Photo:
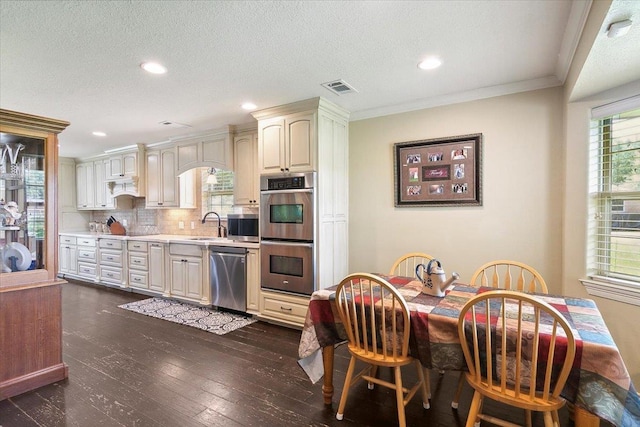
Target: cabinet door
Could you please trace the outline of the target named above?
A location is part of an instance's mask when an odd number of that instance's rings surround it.
[[[146,166],[147,176],[146,185],[147,183],[146,194],[146,207],[157,207],[161,201],[162,182],[160,182],[161,176],[160,156],[160,152],[156,151],[150,152],[150,151],[146,153],[147,164]]]
[[[235,148],[234,171],[235,176],[234,189],[234,205],[257,205],[259,197],[257,158],[258,157],[257,148],[257,134],[253,133],[236,137],[234,141]]]
[[[198,153],[199,145],[198,141],[193,143],[185,144],[177,146],[177,161],[178,167],[177,169],[181,171],[190,169],[194,167],[198,164]]]
[[[126,177],[132,177],[138,175],[138,152],[133,152],[131,153],[127,153],[122,156],[122,175]]]
[[[101,208],[105,209],[113,207],[113,199],[111,196],[107,186],[107,177],[108,161],[102,160],[94,161],[95,187],[95,207],[99,209]]]
[[[167,149],[160,152],[160,168],[161,198],[162,206],[166,207],[168,206],[175,207],[179,207],[179,187],[178,178],[176,174],[176,152],[172,149]]]
[[[257,313],[259,312],[260,281],[260,264],[259,249],[248,249],[247,260],[247,311]]]
[[[315,167],[315,146],[314,142],[315,138],[315,113],[307,114],[295,115],[286,119],[285,152],[285,167],[288,171],[293,172],[313,171]]]
[[[59,269],[60,273],[65,274],[77,274],[77,247],[74,245],[64,244],[60,244],[59,261]]]
[[[113,156],[108,159],[109,166],[109,173],[110,171],[109,179],[118,179],[124,177],[124,171],[123,160],[122,156],[118,155],[119,156]]]
[[[165,263],[164,254],[164,245],[157,243],[151,243],[148,248],[149,264],[148,271],[149,289],[156,291],[163,292],[165,289],[165,280],[164,267]]]
[[[171,256],[170,259],[171,283],[170,291],[171,295],[181,296],[185,296],[186,292],[186,273],[187,265],[186,267],[187,260],[182,257],[177,257]]]
[[[93,162],[88,162],[86,163],[81,163],[76,166],[76,181],[77,197],[78,209],[93,209],[95,205],[95,183],[94,166]]]
[[[200,300],[203,295],[203,268],[202,259],[191,258],[187,258],[185,263],[186,285],[186,297]]]
[[[260,122],[259,127],[259,147],[260,173],[274,173],[283,172],[285,169],[284,124],[284,120],[279,119],[277,120],[268,120]]]

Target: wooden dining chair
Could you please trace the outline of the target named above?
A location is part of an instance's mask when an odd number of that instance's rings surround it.
[[[501,289],[522,291],[527,292],[548,293],[547,285],[542,276],[532,267],[528,265],[517,261],[505,260],[495,260],[487,263],[478,268],[473,275],[470,284],[472,286],[478,286],[492,287]],[[451,404],[452,408],[457,409],[459,405],[459,401],[465,381],[462,372],[459,377],[456,391]]]
[[[426,264],[434,258],[430,255],[418,252],[411,252],[413,253],[408,253],[402,256],[395,261],[389,273],[391,275],[410,277],[416,277],[416,267],[420,264]]]
[[[348,338],[348,347],[351,357],[347,372],[336,418],[342,421],[350,388],[361,379],[367,380],[369,389],[376,384],[395,390],[399,425],[406,426],[405,407],[420,388],[422,395],[423,407],[428,410],[429,404],[425,380],[424,369],[419,360],[413,358],[408,354],[410,330],[410,313],[406,302],[400,293],[388,282],[380,277],[365,273],[356,273],[345,277],[338,286],[336,293],[337,309]],[[401,367],[415,363],[418,373],[418,382],[410,389],[404,389],[401,376]],[[391,367],[394,373],[394,383],[376,377],[377,367]],[[354,376],[356,361],[364,362],[367,366]]]
[[[466,426],[479,426],[482,419],[505,427],[514,425],[482,413],[483,398],[487,398],[525,410],[527,426],[531,426],[531,411],[543,412],[545,427],[559,426],[558,410],[566,403],[560,396],[571,369],[576,352],[575,337],[567,321],[555,308],[534,296],[515,291],[495,290],[481,293],[470,299],[461,310],[458,323],[458,333],[465,359],[469,372],[465,374],[466,380],[475,389]]]
[[[507,260],[497,260],[486,263],[475,271],[470,282],[472,286],[489,286],[502,289],[522,291],[527,292],[548,293],[547,286],[542,276],[532,267],[526,264],[520,262]]]

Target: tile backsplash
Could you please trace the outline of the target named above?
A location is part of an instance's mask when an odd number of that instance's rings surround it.
[[[89,220],[104,223],[111,216],[124,225],[128,235],[170,234],[179,235],[206,236],[217,236],[217,220],[215,216],[209,216],[203,225],[201,208],[193,209],[146,209],[144,198],[133,198],[132,209],[121,209],[109,211],[92,211]],[[181,221],[185,225],[182,230],[179,226]],[[226,220],[223,219],[221,223],[226,226]]]

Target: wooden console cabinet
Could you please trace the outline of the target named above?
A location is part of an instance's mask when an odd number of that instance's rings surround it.
[[[58,154],[57,135],[68,126],[68,122],[0,109],[0,131],[3,141],[25,145],[23,153],[31,152],[44,153],[42,162],[38,166],[38,171],[44,171],[44,202],[41,207],[45,215],[44,228],[41,235],[36,232],[27,234],[28,238],[4,234],[0,236],[1,244],[15,242],[30,246],[28,250],[35,250],[36,255],[33,269],[0,273],[0,400],[8,398],[63,379],[68,376],[68,369],[62,359],[62,304],[61,285],[66,282],[56,278],[58,267],[57,200],[57,188]],[[14,197],[11,193],[14,184],[2,185],[4,194],[0,195]],[[19,204],[28,202],[18,198]],[[10,180],[16,181],[11,175]]]

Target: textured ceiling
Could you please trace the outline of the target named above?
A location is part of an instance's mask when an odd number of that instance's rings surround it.
[[[61,156],[82,157],[129,144],[158,142],[176,136],[253,121],[250,114],[240,109],[241,102],[252,101],[261,109],[318,96],[327,98],[350,111],[352,120],[562,84],[590,4],[586,1],[484,1],[134,1],[1,1],[0,6],[0,107],[70,121],[71,125],[59,136]],[[358,92],[339,96],[322,87],[321,83],[343,78]],[[162,62],[169,70],[166,75],[156,76],[143,72],[138,65],[147,59]],[[429,55],[438,55],[444,62],[441,68],[427,72],[417,69],[418,61]],[[164,120],[191,125],[181,129],[158,124]],[[90,135],[94,129],[107,132],[106,139]]]

